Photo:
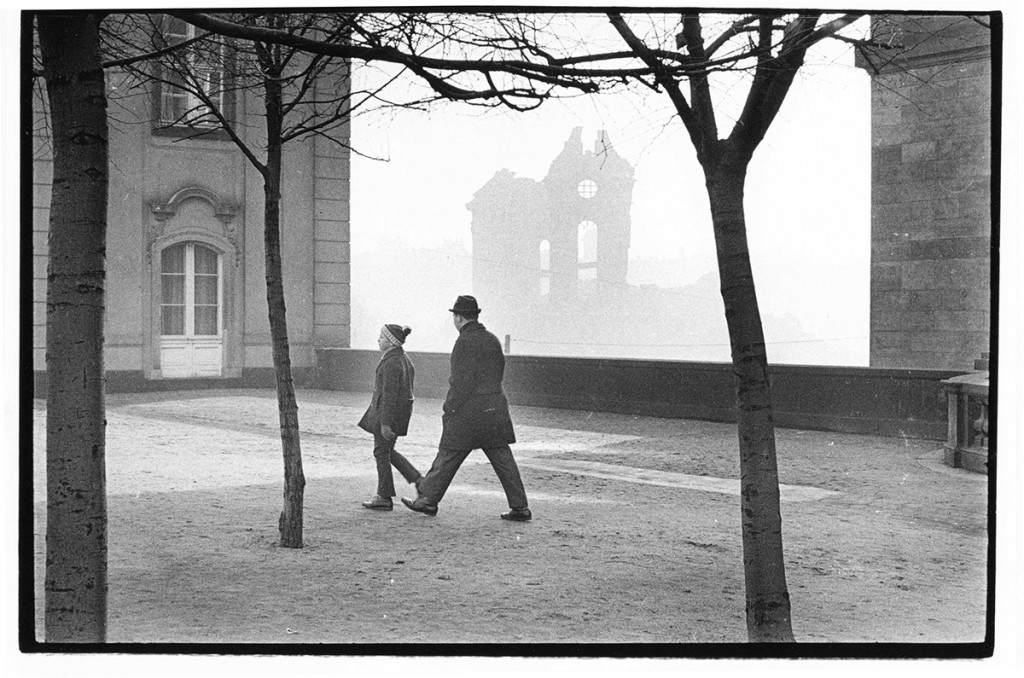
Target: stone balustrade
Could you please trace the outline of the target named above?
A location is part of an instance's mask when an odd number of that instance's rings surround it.
[[[990,463],[990,457],[988,427],[989,373],[985,371],[959,376],[944,380],[942,384],[946,394],[948,411],[948,427],[947,440],[944,446],[944,462],[950,466],[987,474]]]

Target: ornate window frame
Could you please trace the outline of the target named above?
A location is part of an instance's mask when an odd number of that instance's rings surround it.
[[[223,347],[221,379],[241,377],[243,353],[242,337],[243,296],[242,243],[235,219],[239,211],[236,206],[221,199],[216,193],[200,187],[189,187],[178,191],[166,201],[156,201],[149,204],[152,217],[148,230],[145,272],[143,276],[143,324],[144,376],[148,379],[162,379],[160,357],[161,253],[165,248],[187,242],[199,243],[216,251],[222,258],[223,312],[222,321]],[[184,201],[200,199],[212,207],[213,215],[223,228],[222,234],[208,228],[194,227],[168,229]]]

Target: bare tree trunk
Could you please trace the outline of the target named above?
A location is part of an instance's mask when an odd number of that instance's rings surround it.
[[[103,348],[105,258],[108,176],[108,143],[104,75],[100,65],[98,19],[96,14],[39,14],[38,31],[50,110],[53,147],[53,180],[48,240],[49,254],[47,296],[46,368],[47,372],[47,509],[45,597],[45,633],[47,642],[104,642],[106,638],[107,596],[107,515],[105,489],[105,426]]]
[[[765,343],[748,250],[743,203],[746,161],[734,160],[706,169],[722,292],[731,346],[733,369],[737,379],[737,412],[741,481],[741,510],[748,638],[754,642],[793,642],[791,610],[785,574],[775,437]]]
[[[264,176],[265,210],[265,251],[268,309],[271,332],[273,360],[275,369],[285,477],[283,509],[279,519],[280,543],[284,548],[303,548],[303,505],[305,481],[302,466],[298,412],[291,371],[290,352],[287,329],[280,241],[280,215],[282,134],[282,97],[279,82],[271,77],[265,81],[268,150],[266,172]]]

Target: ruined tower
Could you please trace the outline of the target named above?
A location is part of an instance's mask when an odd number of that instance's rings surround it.
[[[626,288],[633,180],[633,167],[616,152],[604,131],[599,132],[592,149],[583,150],[582,128],[574,128],[559,155],[552,162],[543,182],[517,177],[506,169],[499,170],[475,195],[467,207],[472,213],[473,271],[474,293],[488,309],[488,318],[500,318],[504,327],[522,326],[528,314],[547,313],[572,314],[600,301],[600,297]]]

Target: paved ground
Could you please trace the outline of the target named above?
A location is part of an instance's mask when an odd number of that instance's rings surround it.
[[[306,390],[299,393],[304,465],[307,478],[304,550],[275,547],[282,474],[274,393],[254,390],[109,395],[107,463],[110,522],[110,640],[119,642],[404,643],[648,643],[712,643],[745,641],[735,427],[725,424],[521,407],[513,409],[519,443],[514,448],[537,519],[521,526],[497,519],[505,498],[483,454],[471,454],[434,519],[398,508],[382,515],[359,508],[375,486],[369,436],[355,427],[369,395]],[[798,642],[981,642],[985,631],[987,478],[942,466],[937,442],[779,429],[777,434],[788,581]],[[429,467],[440,432],[440,401],[418,398],[410,435],[398,446],[422,471]],[[44,402],[35,401],[37,575],[42,573],[44,507]],[[396,473],[399,495],[413,492]]]

